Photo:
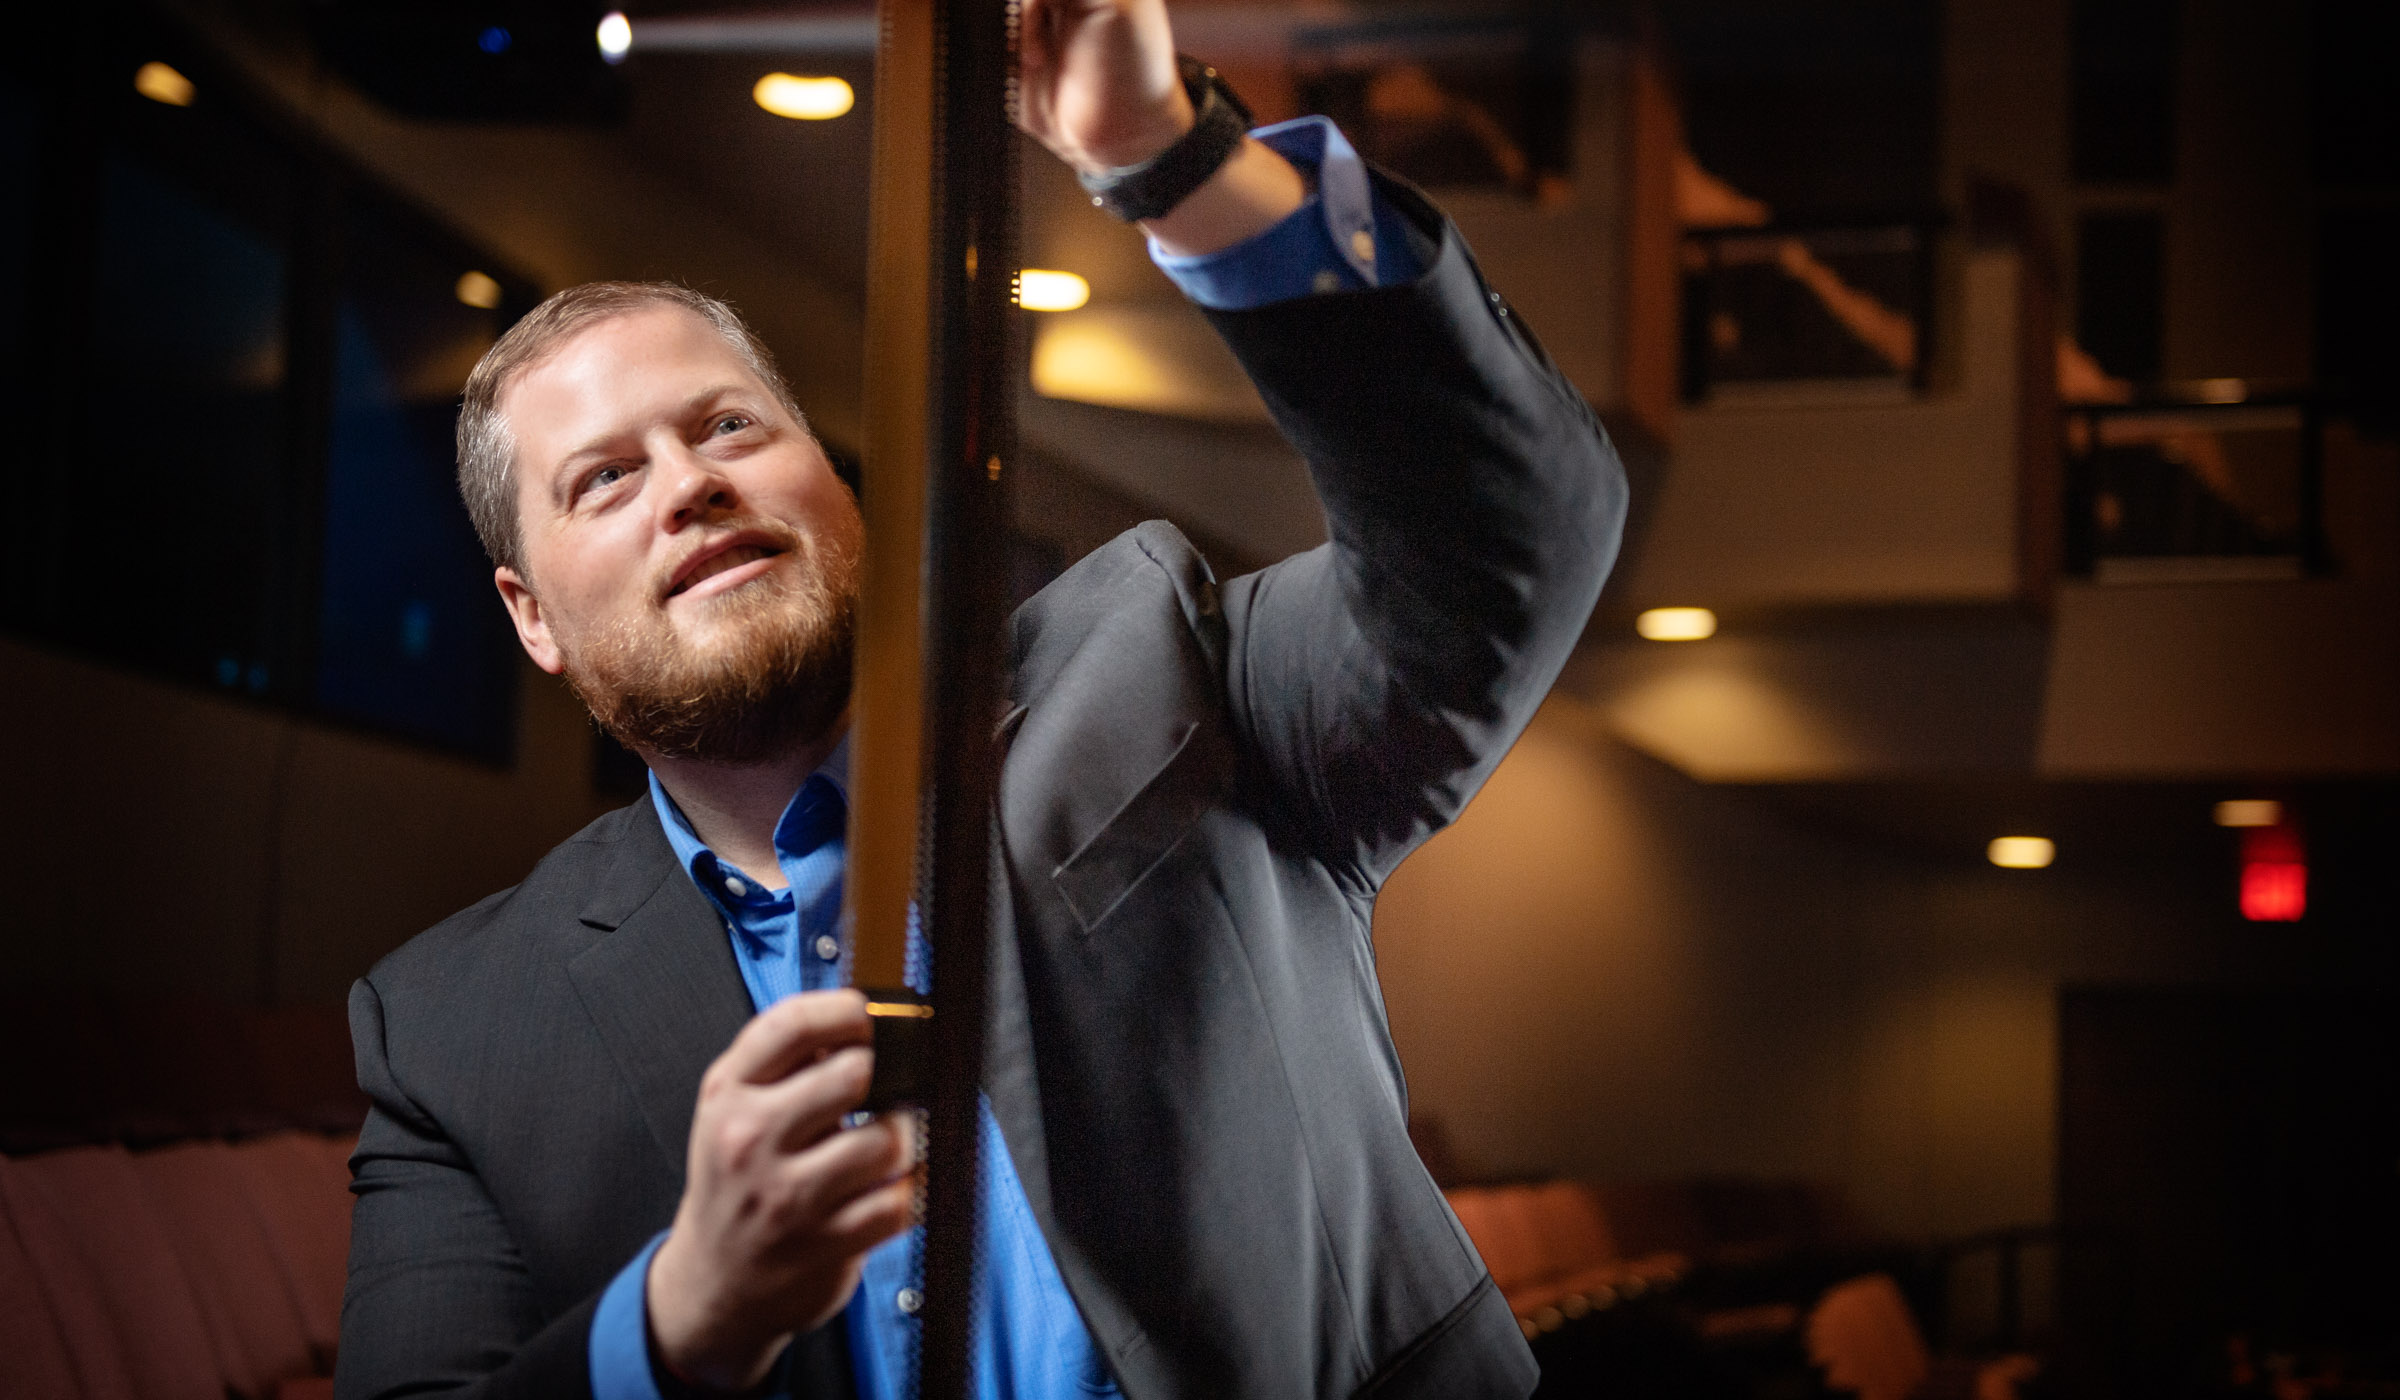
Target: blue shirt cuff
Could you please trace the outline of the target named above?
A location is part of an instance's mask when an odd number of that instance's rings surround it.
[[[594,1400],[663,1400],[650,1366],[646,1309],[646,1275],[651,1262],[668,1233],[662,1230],[608,1284],[595,1311],[588,1342],[589,1370]]]
[[[1204,255],[1169,255],[1152,243],[1153,262],[1194,302],[1213,309],[1248,309],[1311,295],[1401,284],[1421,271],[1397,213],[1373,193],[1364,161],[1328,117],[1309,116],[1257,129],[1252,135],[1314,178],[1314,189],[1302,207],[1269,229],[1235,246]]]

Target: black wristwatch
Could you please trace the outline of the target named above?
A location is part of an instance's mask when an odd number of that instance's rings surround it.
[[[1239,149],[1251,124],[1251,113],[1214,68],[1188,56],[1178,56],[1179,71],[1196,115],[1195,124],[1177,142],[1146,162],[1077,176],[1095,206],[1126,222],[1157,218],[1169,212],[1206,181]]]

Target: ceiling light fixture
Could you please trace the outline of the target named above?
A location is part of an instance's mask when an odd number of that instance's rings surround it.
[[[135,72],[133,86],[140,95],[165,105],[188,107],[193,103],[196,93],[195,85],[184,75],[166,63],[151,60],[143,65]]]
[[[776,115],[799,120],[826,120],[840,117],[852,109],[855,98],[850,84],[838,77],[806,77],[777,72],[761,77],[754,86],[752,96],[761,108]]]
[[[1019,272],[1017,282],[1017,303],[1026,310],[1054,312],[1071,311],[1083,306],[1090,300],[1090,286],[1085,278],[1070,272],[1029,268]]]
[[[1993,839],[1987,847],[1987,857],[1994,866],[2006,869],[2041,869],[2051,865],[2055,856],[2055,845],[2050,839],[2036,836],[2004,836]]]
[[[455,284],[454,293],[458,301],[470,307],[487,310],[497,308],[501,302],[503,290],[498,281],[480,270],[471,270],[462,274]]]
[[[2257,799],[2219,801],[2214,808],[2215,825],[2228,828],[2259,828],[2274,827],[2282,821],[2283,813],[2281,803],[2273,800]]]
[[[632,29],[627,16],[618,10],[607,13],[599,22],[596,31],[597,46],[604,60],[612,64],[622,62],[632,47]]]
[[[1710,609],[1699,607],[1663,607],[1645,610],[1636,618],[1636,630],[1642,638],[1657,641],[1685,641],[1705,639],[1713,635],[1717,625],[1716,616]]]

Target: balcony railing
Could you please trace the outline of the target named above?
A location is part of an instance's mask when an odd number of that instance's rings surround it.
[[[2322,524],[2322,419],[2313,399],[2272,401],[2071,406],[2064,410],[2066,570],[2105,583],[2297,578],[2325,573],[2329,569]]]
[[[1683,241],[1683,384],[1685,400],[1695,403],[1818,391],[1898,398],[1923,391],[1930,354],[1935,220],[1924,220],[1686,231]]]

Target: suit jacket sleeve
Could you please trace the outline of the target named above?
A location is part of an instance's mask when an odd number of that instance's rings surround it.
[[[355,1203],[336,1388],[340,1400],[436,1393],[466,1398],[589,1396],[588,1334],[598,1295],[542,1325],[525,1269],[504,1221],[464,1155],[394,1079],[385,1051],[382,1003],[371,983],[363,979],[353,987],[350,1011],[359,1078],[372,1103],[353,1162]]]
[[[1626,503],[1623,471],[1596,418],[1505,302],[1487,286],[1454,226],[1410,187],[1378,174],[1378,191],[1415,223],[1427,271],[1410,284],[1208,314],[1258,386],[1279,427],[1306,458],[1327,515],[1329,542],[1225,588],[1230,703],[1244,739],[1327,858],[1374,886],[1417,844],[1462,808],[1530,719],[1576,642],[1617,552]]]

